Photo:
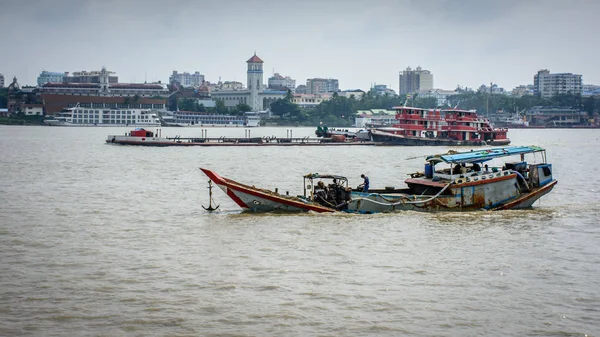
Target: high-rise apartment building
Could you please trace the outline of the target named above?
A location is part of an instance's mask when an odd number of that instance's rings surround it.
[[[542,69],[534,75],[534,94],[546,98],[561,94],[582,94],[582,75],[580,75],[569,73],[561,73],[551,74],[548,69]]]
[[[0,73],[0,88],[3,88],[4,86],[4,75]]]
[[[203,84],[205,77],[197,71],[192,74],[187,72],[179,73],[177,71],[173,71],[172,75],[169,78],[169,83],[178,82],[184,87],[197,87]]]
[[[307,94],[321,94],[326,93],[335,92],[339,91],[339,81],[336,79],[313,78],[311,79],[307,79],[306,84]]]
[[[408,68],[399,73],[399,94],[408,94],[416,92],[429,90],[433,89],[433,74],[428,70],[423,70],[420,66],[413,70],[409,67]]]
[[[287,88],[293,92],[295,91],[296,85],[296,80],[293,79],[288,76],[283,76],[276,72],[273,76],[268,79],[268,87],[271,88],[279,88],[283,87]]]

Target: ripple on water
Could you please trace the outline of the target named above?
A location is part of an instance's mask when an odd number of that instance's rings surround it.
[[[218,189],[213,194],[221,209],[210,214],[199,207],[207,204],[206,180],[196,167],[209,167],[242,182],[296,193],[301,187],[301,175],[310,172],[331,172],[331,162],[345,163],[339,170],[356,183],[361,173],[368,173],[374,185],[401,185],[405,173],[422,169],[422,162],[397,160],[444,148],[263,148],[249,149],[115,147],[101,143],[108,133],[129,131],[121,128],[41,128],[1,127],[0,194],[11,196],[1,203],[0,253],[2,257],[0,277],[0,336],[63,336],[67,330],[87,335],[270,336],[359,336],[438,335],[442,336],[501,335],[578,336],[596,333],[600,317],[598,240],[600,207],[595,190],[600,178],[581,179],[578,173],[590,170],[580,158],[598,155],[597,136],[588,129],[572,133],[562,130],[511,130],[511,138],[518,144],[545,142],[560,184],[530,210],[492,212],[432,213],[404,212],[368,215],[344,214],[320,214],[244,213]],[[231,134],[244,130],[210,129],[211,133]],[[265,128],[253,132],[278,133],[285,129]],[[193,136],[198,129],[183,128],[177,132]],[[43,174],[30,162],[45,163]],[[314,128],[294,129],[310,135]]]

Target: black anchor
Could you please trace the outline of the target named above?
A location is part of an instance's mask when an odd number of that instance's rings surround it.
[[[209,206],[208,208],[203,206],[202,204],[202,206],[204,209],[210,212],[214,211],[218,209],[220,205],[217,205],[214,209],[212,206],[213,199],[212,194],[212,181],[210,180],[208,180],[209,198]]]

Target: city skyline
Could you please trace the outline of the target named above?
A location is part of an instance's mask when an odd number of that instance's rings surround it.
[[[367,3],[359,1],[331,1],[324,3],[309,0],[299,5],[292,1],[266,2],[224,1],[220,3],[181,0],[177,6],[155,1],[28,0],[16,3],[1,0],[3,9],[0,19],[4,45],[17,52],[0,54],[0,71],[9,83],[15,75],[23,85],[34,85],[41,70],[62,71],[98,70],[103,66],[117,73],[121,82],[167,82],[172,70],[199,71],[209,81],[227,80],[245,82],[246,61],[255,51],[265,63],[265,79],[277,72],[289,76],[302,85],[308,78],[334,78],[339,80],[340,89],[367,89],[374,83],[387,85],[397,91],[399,72],[408,66],[425,68],[434,74],[434,88],[453,89],[458,85],[474,88],[492,81],[508,90],[519,85],[533,83],[533,76],[542,68],[552,72],[581,74],[585,84],[600,84],[600,70],[593,66],[597,48],[586,32],[593,31],[594,15],[600,8],[600,3],[582,0],[570,2],[533,0],[489,3],[472,0],[458,2],[409,0],[396,2],[378,0]]]

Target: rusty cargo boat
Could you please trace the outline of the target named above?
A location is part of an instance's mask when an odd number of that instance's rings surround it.
[[[353,192],[347,208],[353,211],[370,213],[403,210],[428,211],[460,211],[513,209],[530,208],[540,198],[551,191],[557,183],[552,174],[552,164],[547,163],[546,150],[536,146],[513,146],[464,152],[451,151],[445,154],[427,156],[423,172],[412,173],[405,181],[407,188],[390,190],[370,190],[369,193]],[[508,160],[498,161],[500,157]]]
[[[463,152],[449,151],[449,153],[427,156],[424,171],[412,173],[405,181],[407,187],[400,189],[389,187],[362,192],[359,188],[353,189],[348,186],[348,179],[339,175],[330,175],[308,174],[304,176],[303,195],[281,195],[277,192],[243,184],[221,176],[210,170],[202,169],[204,173],[244,210],[255,211],[295,211],[373,213],[407,210],[420,211],[458,211],[495,210],[529,208],[540,198],[551,191],[557,183],[552,174],[552,165],[547,162],[545,149],[535,146],[514,146]]]

